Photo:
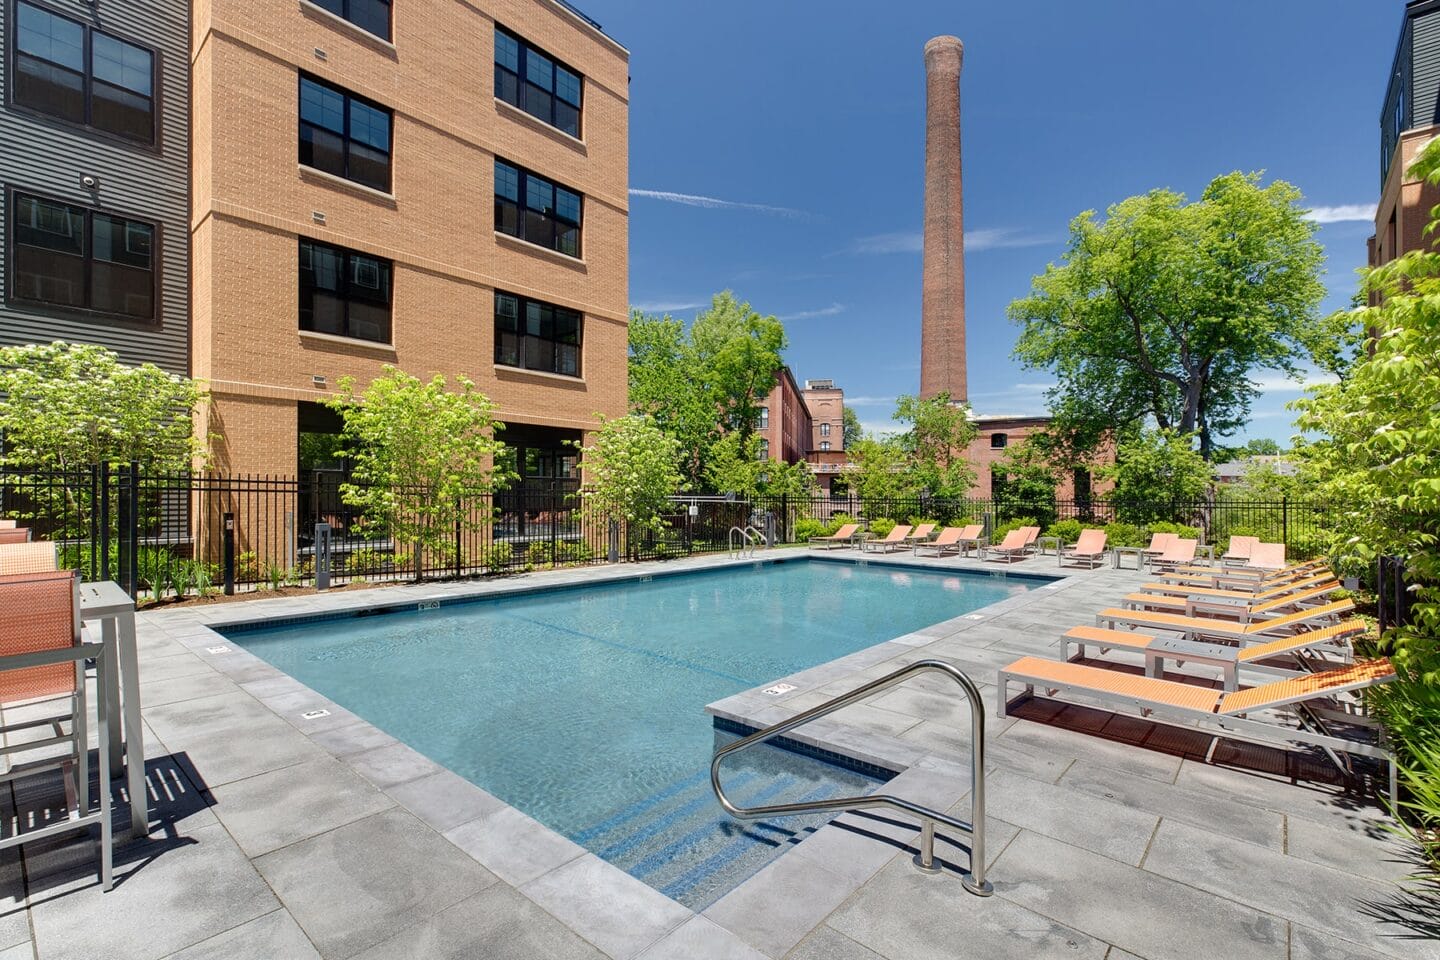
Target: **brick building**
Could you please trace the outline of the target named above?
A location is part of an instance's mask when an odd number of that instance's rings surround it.
[[[777,376],[777,382],[761,407],[756,431],[761,443],[759,454],[761,458],[787,463],[803,462],[810,447],[813,428],[810,413],[801,390],[788,367],[782,367]]]
[[[487,0],[465,4],[368,0],[204,0],[193,10],[193,374],[210,383],[209,429],[218,435],[213,464],[225,471],[290,475],[325,463],[301,462],[302,440],[336,431],[336,418],[320,404],[346,375],[363,385],[389,363],[418,377],[467,375],[494,401],[523,476],[541,482],[574,477],[574,442],[600,413],[619,416],[626,410],[628,52],[572,8],[552,0]]]
[[[1411,0],[1405,6],[1400,33],[1380,116],[1380,173],[1381,191],[1375,219],[1375,233],[1368,240],[1369,263],[1373,266],[1384,264],[1410,251],[1428,247],[1430,241],[1424,234],[1433,207],[1440,203],[1440,189],[1410,177],[1407,172],[1417,153],[1440,132],[1440,0]]]

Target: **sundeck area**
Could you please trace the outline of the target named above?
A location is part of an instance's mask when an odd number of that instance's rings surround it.
[[[827,825],[778,834],[790,850],[697,914],[404,745],[214,632],[221,624],[752,563],[718,558],[556,571],[481,583],[435,584],[187,608],[139,616],[150,837],[118,849],[114,891],[99,890],[93,845],[66,837],[5,851],[0,958],[497,957],[851,958],[1006,957],[1182,958],[1198,956],[1293,958],[1440,957],[1433,921],[1394,884],[1416,868],[1392,839],[1376,797],[1384,768],[1362,764],[1348,780],[1322,755],[1251,745],[1036,696],[996,720],[996,671],[1025,655],[1059,660],[1062,632],[1118,605],[1151,575],[1126,569],[1060,570],[1053,555],[1007,564],[1003,572],[1066,577],[711,704],[708,712],[738,727],[756,728],[784,719],[917,660],[940,657],[976,681],[986,704],[987,865],[994,896],[974,898],[960,886],[969,847],[940,828],[936,849],[945,869],[935,876],[915,869],[919,827],[890,811],[848,812]],[[795,731],[795,740],[897,773],[883,791],[965,818],[969,812],[970,713],[944,677],[921,677]],[[20,781],[5,795],[8,822],[36,823],[64,808],[57,777]],[[972,558],[912,558],[908,554],[869,562],[994,570]],[[1215,682],[1215,670],[1187,663],[1168,675]],[[122,791],[114,818],[120,829],[129,821]]]

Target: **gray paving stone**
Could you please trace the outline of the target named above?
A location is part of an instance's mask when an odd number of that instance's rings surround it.
[[[514,808],[506,806],[488,815],[446,831],[445,837],[487,868],[512,885],[520,886],[560,866],[584,855],[585,849]]]
[[[318,758],[214,788],[215,813],[247,855],[252,858],[371,815],[394,805],[394,801],[338,760],[324,755]]]
[[[764,955],[703,916],[694,916],[640,954],[640,960],[769,960]]]
[[[407,812],[392,809],[258,858],[254,863],[305,932],[325,957],[349,957],[497,883],[498,879]]]
[[[32,942],[28,941],[24,942],[5,949],[0,949],[0,960],[34,960],[35,954]]]
[[[821,925],[796,946],[793,950],[786,954],[784,960],[887,960],[879,955],[827,925]]]
[[[567,863],[522,886],[520,891],[606,953],[620,960],[636,956],[694,915],[690,910],[592,854],[586,854]]]
[[[507,884],[496,884],[483,891],[409,927],[358,955],[354,960],[400,960],[407,957],[417,960],[556,960],[601,960],[605,955]]]
[[[1379,824],[1354,823],[1338,826],[1316,823],[1296,817],[1290,823],[1285,851],[1292,856],[1380,881],[1401,881],[1419,871],[1418,851],[1413,846]]]
[[[1370,880],[1167,820],[1158,831],[1145,862],[1146,870],[1233,899],[1376,951],[1402,957],[1440,957],[1440,939],[1421,944],[1405,939],[1411,932],[1400,925],[1375,918],[1373,906],[1396,902],[1397,887]]]
[[[237,693],[145,708],[145,716],[170,751],[185,754],[200,781],[198,785],[211,787],[322,756],[323,752],[305,737],[248,695]]]
[[[1049,784],[1001,769],[988,777],[986,787],[986,809],[993,816],[1032,832],[1039,833],[1131,865],[1138,865],[1159,820],[1157,815],[1087,793]],[[965,817],[969,808],[967,802],[953,807],[952,815]]]
[[[363,720],[338,727],[308,732],[310,739],[333,755],[340,756],[362,752],[397,743],[396,739]]]
[[[1052,958],[1078,958],[1102,960],[1108,945],[997,896],[981,899],[965,892],[953,871],[932,875],[921,873],[906,861],[896,860],[829,917],[826,924],[877,954],[895,960],[955,960],[962,957],[989,960],[1048,960]]]
[[[1150,960],[1195,960],[1195,944],[1206,944],[1207,955],[1235,960],[1284,960],[1286,953],[1286,921],[1206,893],[1196,888],[1029,831],[1022,832],[1003,852],[990,876],[998,896]]]
[[[144,669],[141,675],[142,684],[162,680],[167,680],[185,676],[208,675],[216,672],[200,658],[189,652],[168,656],[144,657]],[[142,698],[142,702],[149,703],[148,698]]]
[[[491,815],[506,807],[503,801],[447,769],[438,773],[389,788],[385,792],[435,830],[443,832],[464,823]]]
[[[1122,773],[1147,777],[1165,782],[1174,782],[1181,763],[1181,758],[1098,737],[1048,724],[1024,721],[1009,726],[995,741],[1017,749],[1031,748],[1042,751],[1046,754],[1078,760],[1085,759]]]
[[[813,859],[782,855],[704,911],[704,915],[771,957],[783,956],[847,897],[854,888],[854,881],[822,869]]]
[[[1271,810],[1337,827],[1366,829],[1386,821],[1387,817],[1372,799],[1354,797],[1333,786],[1314,783],[1296,783],[1289,775],[1260,773],[1188,760],[1183,763],[1175,781],[1180,787],[1195,784]]]
[[[22,867],[21,848],[10,848],[0,851],[0,943],[7,948],[30,941],[31,931],[25,908],[26,893]],[[13,806],[7,798],[0,805],[0,809],[7,819],[13,814]]]
[[[277,910],[171,955],[167,960],[258,960],[263,957],[278,960],[320,960],[320,955],[291,916],[285,910]]]
[[[1291,924],[1291,945],[1290,960],[1387,960],[1384,956],[1335,937],[1298,924]]]
[[[346,755],[343,759],[361,775],[382,789],[428,777],[442,771],[442,767],[402,742],[358,753]]]
[[[140,689],[142,705],[148,707],[232,693],[234,689],[233,680],[207,668],[205,672],[182,675],[161,679],[144,674]]]
[[[33,845],[25,850],[30,879],[31,917],[39,954],[47,960],[96,960],[100,958],[160,958],[279,908],[274,895],[221,826],[204,827],[176,840],[153,840],[124,849],[117,859],[115,888],[104,893],[98,884],[92,853],[72,844],[46,849]]]

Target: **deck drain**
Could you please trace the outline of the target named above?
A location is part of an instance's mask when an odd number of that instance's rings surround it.
[[[221,655],[231,652],[231,648],[222,644],[221,646],[207,647],[206,652],[212,655]]]
[[[762,693],[770,695],[779,695],[790,692],[796,689],[796,686],[788,683],[779,683],[763,690]]]
[[[315,720],[330,716],[330,711],[322,708],[304,712],[300,715],[302,720]]]

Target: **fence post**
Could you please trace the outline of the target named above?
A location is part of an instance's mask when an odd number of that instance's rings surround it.
[[[91,579],[102,580],[110,580],[110,568],[109,564],[111,540],[110,533],[111,514],[110,507],[110,471],[108,462],[99,465],[99,490],[98,494],[99,510],[98,536],[92,539],[92,558],[98,548],[100,560],[99,572]]]
[[[1288,526],[1288,494],[1282,497],[1282,543],[1289,547]]]
[[[459,580],[462,570],[462,522],[461,515],[464,505],[461,497],[457,495],[455,503],[454,543],[454,576]]]
[[[222,531],[222,560],[224,584],[224,595],[231,596],[235,595],[236,565],[234,519],[234,512],[225,512],[223,516]]]
[[[549,556],[552,570],[558,566],[558,509],[555,486],[553,481],[549,493],[549,508],[548,512],[550,521],[550,547]]]

